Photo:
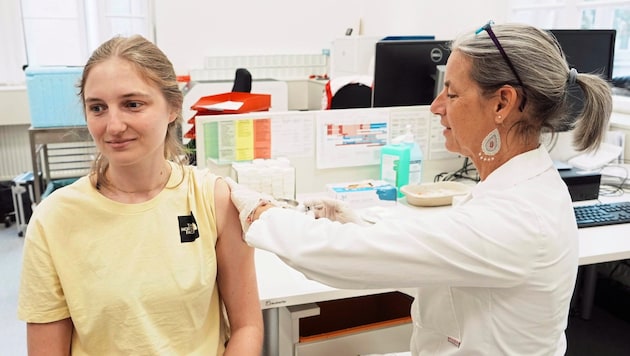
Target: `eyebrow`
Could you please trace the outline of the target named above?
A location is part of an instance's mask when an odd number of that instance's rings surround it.
[[[133,92],[122,95],[120,98],[122,99],[126,99],[134,97],[138,97],[149,98],[150,96],[151,95],[141,92]],[[83,100],[87,103],[88,102],[93,102],[102,101],[102,99],[94,97],[88,97]]]

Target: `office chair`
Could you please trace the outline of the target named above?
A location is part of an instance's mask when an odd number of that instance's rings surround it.
[[[372,106],[372,78],[367,76],[355,77],[347,76],[349,77],[341,77],[330,80],[326,85],[325,92],[325,96],[324,109],[336,109],[359,108],[368,108]]]
[[[331,109],[361,108],[367,108],[371,107],[372,93],[372,88],[360,83],[352,83],[344,86],[338,90],[331,100]]]
[[[238,92],[251,93],[252,79],[251,73],[247,69],[243,68],[236,69],[234,82],[232,92]]]

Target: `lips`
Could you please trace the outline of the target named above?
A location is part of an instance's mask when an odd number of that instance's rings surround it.
[[[125,146],[131,142],[135,140],[133,139],[117,139],[113,140],[106,140],[105,142],[112,147],[116,148],[120,148]]]

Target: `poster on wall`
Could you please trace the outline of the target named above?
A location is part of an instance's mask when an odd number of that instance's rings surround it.
[[[380,164],[380,150],[388,141],[388,112],[384,110],[368,109],[364,110],[332,110],[318,112],[316,119],[316,164],[318,169],[376,165]]]

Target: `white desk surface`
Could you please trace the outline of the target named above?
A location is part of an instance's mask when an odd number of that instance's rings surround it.
[[[386,292],[392,290],[346,290],[329,287],[317,282],[307,279],[299,272],[288,266],[272,253],[256,249],[256,263],[259,293],[262,309],[266,309],[360,296]],[[579,265],[585,265],[625,259],[630,258],[630,224],[621,224],[599,227],[592,227],[579,229]],[[410,207],[402,198],[395,208],[407,213],[417,211],[444,208],[420,208]],[[600,197],[602,202],[613,201],[630,200],[630,193],[622,197],[610,198]],[[575,203],[582,204],[593,203],[594,201]]]
[[[266,309],[311,303],[323,301],[339,299],[376,294],[391,290],[350,290],[338,289],[327,286],[315,281],[309,280],[301,273],[288,266],[272,253],[258,249],[256,249],[256,263],[259,294],[262,309]]]
[[[579,229],[579,265],[586,265],[626,259],[630,259],[630,224],[613,225],[584,228]],[[605,202],[626,201],[630,200],[630,194],[626,194],[618,197],[604,197],[600,196],[600,201]],[[588,201],[584,202],[578,202],[574,205],[583,205],[596,203],[598,201]]]

